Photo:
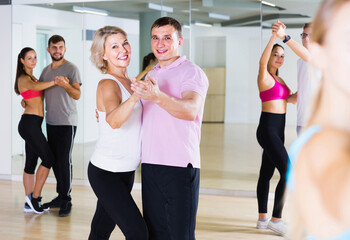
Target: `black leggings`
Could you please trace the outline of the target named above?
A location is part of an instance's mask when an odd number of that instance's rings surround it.
[[[44,118],[37,115],[27,114],[23,114],[19,123],[18,127],[18,131],[20,135],[25,141],[25,146],[26,158],[24,172],[28,174],[34,174],[37,163],[38,157],[40,157],[42,161],[41,165],[45,167],[50,169],[54,163],[54,156],[48,143],[43,133],[41,127],[43,119]]]
[[[257,186],[257,194],[259,213],[267,213],[267,206],[269,190],[270,180],[272,177],[276,167],[280,174],[280,179],[275,191],[275,195],[274,206],[272,216],[276,218],[281,218],[281,215],[284,204],[284,196],[286,185],[286,174],[288,166],[288,155],[284,145],[285,114],[279,114],[263,112],[261,114],[259,125],[257,129],[257,139],[260,145],[263,149],[262,161],[259,178]]]
[[[148,232],[146,224],[141,214],[130,193],[133,185],[135,171],[129,172],[113,173],[99,168],[90,163],[89,162],[88,171],[88,177],[92,188],[98,199],[95,213],[91,225],[91,231],[89,236],[89,240],[100,240],[109,239],[110,235],[115,227],[117,224],[126,238],[126,240],[148,240]]]

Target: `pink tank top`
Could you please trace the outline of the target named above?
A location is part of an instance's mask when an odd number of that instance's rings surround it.
[[[33,98],[38,97],[43,95],[43,91],[39,91],[31,90],[30,89],[23,92],[20,92],[20,93],[24,100]],[[39,82],[36,79],[35,83]]]
[[[267,90],[263,91],[260,92],[260,98],[262,102],[264,102],[274,100],[284,99],[284,100],[288,98],[290,94],[290,92],[287,86],[280,83],[276,80],[272,74],[270,74],[273,78],[275,81],[275,83],[273,87]]]

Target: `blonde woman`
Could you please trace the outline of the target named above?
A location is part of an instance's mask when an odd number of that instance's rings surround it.
[[[314,19],[310,50],[313,64],[322,71],[323,76],[319,92],[306,129],[290,149],[290,155],[292,163],[291,173],[288,181],[294,196],[298,215],[297,224],[302,227],[302,233],[306,233],[308,239],[324,239],[341,240],[350,239],[350,173],[350,107],[350,79],[350,0],[326,0],[321,5]],[[292,239],[303,239],[303,237],[294,237]]]
[[[141,124],[142,106],[139,98],[131,90],[131,81],[128,76],[127,71],[131,57],[131,48],[127,38],[127,34],[122,29],[112,26],[106,26],[96,31],[91,48],[91,60],[100,71],[105,74],[98,84],[96,96],[97,111],[99,116],[99,137],[88,168],[88,175],[91,186],[98,199],[95,213],[92,221],[89,239],[108,239],[117,224],[127,239],[148,240],[148,231],[144,220],[131,195],[135,171],[140,163],[141,145]]]

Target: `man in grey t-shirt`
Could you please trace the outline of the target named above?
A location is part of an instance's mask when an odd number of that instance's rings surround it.
[[[65,59],[64,55],[66,51],[65,40],[60,35],[54,35],[49,39],[47,50],[52,59],[52,63],[44,68],[39,80],[43,82],[51,81],[56,79],[57,84],[61,87],[55,87],[45,90],[46,116],[48,142],[55,156],[55,164],[52,166],[57,183],[56,189],[58,196],[50,202],[44,204],[43,207],[60,208],[59,212],[59,216],[63,217],[69,215],[71,210],[71,195],[70,197],[72,178],[72,163],[71,156],[77,125],[78,118],[76,105],[75,101],[79,99],[81,94],[80,88],[81,84],[81,79],[77,67]]]

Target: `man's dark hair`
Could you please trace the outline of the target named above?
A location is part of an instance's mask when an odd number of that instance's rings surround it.
[[[65,41],[63,37],[59,35],[53,35],[53,37],[52,35],[48,41],[48,46],[50,46],[50,43],[56,44],[57,43],[63,41],[65,45]]]
[[[303,30],[304,29],[311,27],[311,24],[313,23],[309,22],[307,24],[306,22],[303,26]]]
[[[157,19],[153,24],[151,28],[151,32],[153,28],[158,27],[156,28],[164,26],[169,25],[173,26],[177,32],[178,37],[181,38],[182,36],[182,30],[181,25],[176,19],[169,17],[164,17]]]

